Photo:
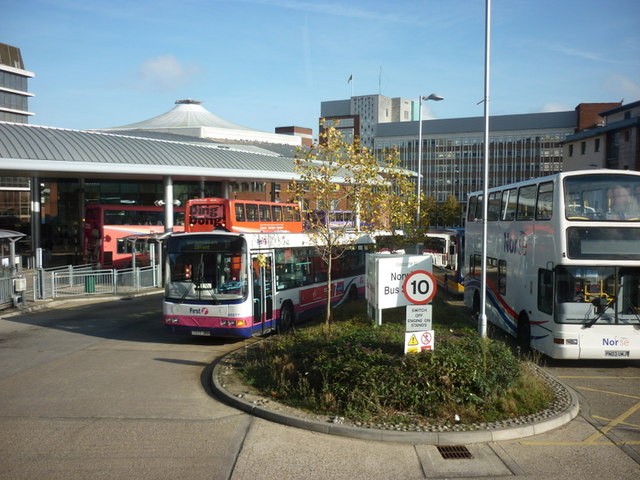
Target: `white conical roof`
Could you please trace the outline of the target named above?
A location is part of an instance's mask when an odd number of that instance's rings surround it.
[[[253,129],[228,121],[211,113],[202,106],[200,101],[189,99],[175,101],[176,105],[172,110],[158,116],[139,122],[119,127],[110,128],[107,130],[152,129],[163,129],[181,127],[208,127],[238,130],[257,131]]]

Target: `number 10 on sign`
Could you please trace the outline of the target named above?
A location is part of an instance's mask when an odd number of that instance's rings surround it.
[[[434,297],[437,289],[437,285],[435,279],[431,273],[424,270],[417,270],[408,275],[404,280],[402,289],[403,293],[408,301],[414,304],[423,305],[429,303]]]

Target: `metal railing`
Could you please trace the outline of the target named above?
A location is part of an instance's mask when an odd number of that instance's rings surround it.
[[[20,276],[23,280],[24,290],[16,291],[14,278],[0,278],[0,309],[14,306],[16,302],[21,303],[57,298],[98,295],[114,295],[132,293],[147,289],[161,287],[160,270],[158,265],[120,270],[97,270],[94,265],[70,266],[48,269],[41,269],[21,272]]]

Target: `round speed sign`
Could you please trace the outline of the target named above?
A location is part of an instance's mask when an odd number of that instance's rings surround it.
[[[434,276],[429,272],[422,270],[418,270],[409,274],[405,279],[403,283],[402,290],[405,297],[410,303],[421,305],[429,303],[436,294],[437,286]]]

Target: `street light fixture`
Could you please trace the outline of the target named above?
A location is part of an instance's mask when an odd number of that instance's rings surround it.
[[[429,96],[419,96],[419,119],[418,148],[418,157],[417,200],[416,225],[419,226],[420,222],[420,210],[421,208],[420,203],[422,176],[422,137],[422,102],[430,100],[435,101],[440,101],[445,98],[432,92]]]

